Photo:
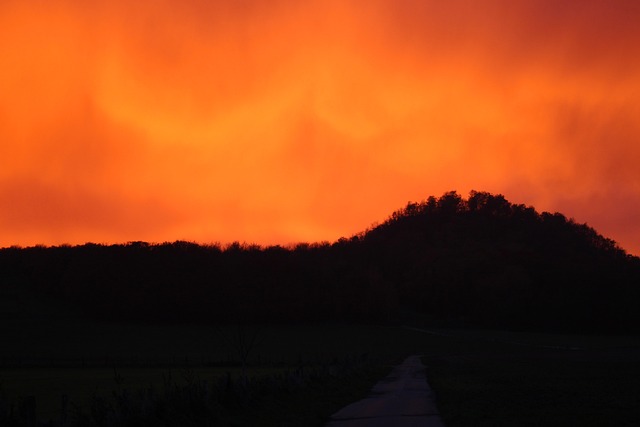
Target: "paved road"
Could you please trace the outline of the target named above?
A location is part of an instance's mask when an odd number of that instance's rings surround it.
[[[332,415],[327,427],[444,427],[434,402],[434,395],[426,381],[425,368],[421,361],[419,356],[410,356],[400,365],[395,367],[387,377],[375,385],[368,397],[349,405]]]

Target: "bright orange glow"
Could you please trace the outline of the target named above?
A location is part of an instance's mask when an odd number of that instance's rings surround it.
[[[408,202],[454,189],[465,195],[472,189],[502,193],[513,202],[531,204],[542,210],[560,211],[590,225],[635,254],[640,254],[640,23],[640,3],[635,0],[574,2],[550,0],[501,1],[377,0],[183,1],[73,0],[46,2],[34,0],[3,0],[0,11],[0,246],[96,242],[191,240],[205,243],[237,240],[265,244],[331,240],[359,231]]]

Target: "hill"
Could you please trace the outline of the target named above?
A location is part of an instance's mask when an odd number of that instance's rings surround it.
[[[534,208],[510,203],[502,196],[472,191],[466,200],[454,192],[409,205],[393,213],[386,221],[356,235],[330,243],[302,244],[290,248],[235,244],[224,247],[181,242],[153,245],[142,242],[114,245],[85,244],[81,246],[10,248],[0,250],[0,277],[2,286],[28,290],[32,294],[77,307],[89,316],[109,319],[216,322],[291,322],[332,320],[402,322],[410,312],[435,325],[557,331],[604,332],[640,331],[640,316],[635,308],[640,300],[640,261],[585,224],[579,224],[558,213],[538,213]]]

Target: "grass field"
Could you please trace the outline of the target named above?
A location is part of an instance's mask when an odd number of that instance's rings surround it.
[[[258,343],[250,358],[250,375],[268,374],[303,364],[310,366],[338,358],[368,355],[377,371],[356,385],[337,381],[324,389],[290,395],[288,403],[281,398],[261,408],[273,417],[284,408],[303,408],[299,417],[310,411],[317,423],[343,404],[365,395],[378,376],[383,376],[391,365],[409,354],[424,354],[429,380],[437,394],[439,407],[448,426],[579,425],[640,425],[640,343],[636,337],[588,337],[478,331],[433,331],[429,333],[397,327],[354,325],[261,326]],[[60,337],[51,331],[40,341],[24,341],[14,349],[14,357],[24,356],[37,366],[7,367],[0,369],[0,383],[8,397],[36,395],[41,418],[55,417],[62,393],[73,401],[85,405],[92,392],[108,395],[116,386],[115,373],[123,379],[123,385],[134,389],[159,385],[168,371],[179,382],[187,372],[202,378],[214,378],[227,374],[240,375],[234,350],[215,334],[221,334],[217,328],[151,325],[68,324]],[[81,359],[70,349],[51,345],[64,339],[83,350]],[[115,370],[104,364],[109,362],[122,365]],[[262,413],[261,418],[266,424],[269,417]],[[54,362],[48,367],[46,354]],[[106,363],[104,355],[106,350],[110,350]],[[299,402],[303,397],[314,402]],[[206,366],[217,362],[222,366]]]
[[[428,378],[437,395],[437,403],[448,427],[475,426],[608,426],[640,426],[640,337],[585,336],[458,330],[411,329],[400,326],[313,324],[308,325],[267,325],[256,328],[256,347],[250,351],[247,363],[249,376],[270,375],[298,368],[325,365],[341,359],[367,359],[368,369],[347,378],[327,377],[304,389],[261,397],[250,411],[242,410],[227,416],[219,425],[320,426],[333,411],[366,395],[371,386],[388,372],[391,366],[411,354],[423,354]],[[10,401],[17,401],[23,396],[36,395],[39,418],[56,418],[63,393],[77,404],[86,406],[93,393],[109,396],[112,390],[125,387],[133,390],[159,386],[169,372],[176,383],[192,377],[213,381],[223,375],[240,376],[240,357],[230,338],[239,332],[235,325],[220,329],[214,326],[110,323],[82,321],[60,313],[14,311],[3,315],[0,332],[3,342],[0,352],[0,392]]]
[[[507,356],[463,356],[433,359],[430,374],[430,381],[438,396],[438,406],[448,427],[465,426],[610,426],[640,426],[640,404],[638,386],[640,382],[640,365],[636,362],[620,362],[611,357],[589,356],[567,357],[559,355],[538,353]]]
[[[71,402],[86,407],[94,394],[110,396],[113,389],[143,390],[151,387],[158,388],[169,373],[177,383],[184,383],[188,376],[214,382],[227,375],[238,377],[241,372],[239,353],[229,338],[238,333],[237,326],[219,327],[196,325],[131,324],[76,322],[68,318],[44,323],[22,319],[11,327],[5,322],[0,331],[13,344],[3,348],[0,357],[0,388],[9,401],[16,401],[25,396],[36,396],[39,419],[55,419],[59,417],[62,395],[67,395]],[[397,363],[409,350],[397,344],[409,343],[412,332],[393,327],[327,324],[323,325],[275,326],[256,327],[256,347],[249,353],[247,374],[252,377],[272,375],[304,367],[309,369],[347,359],[367,359],[368,368],[363,374],[343,379],[330,377],[321,384],[287,395],[281,395],[269,404],[260,405],[233,422],[237,425],[267,425],[269,419],[275,419],[270,425],[281,425],[283,415],[306,421],[302,425],[321,425],[331,413],[365,394],[379,378],[385,375],[392,364]],[[272,400],[267,396],[262,402]]]
[[[440,331],[432,337],[456,343],[457,350],[449,352],[434,352],[426,355],[429,381],[436,392],[438,406],[448,427],[479,426],[636,426],[640,425],[640,338],[627,336],[588,336],[515,333],[495,331]]]

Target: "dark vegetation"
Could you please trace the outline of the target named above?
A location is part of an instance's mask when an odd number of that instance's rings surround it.
[[[534,208],[510,203],[502,196],[473,191],[467,200],[452,192],[409,205],[391,215],[385,222],[356,235],[332,243],[302,244],[289,248],[277,246],[263,247],[236,243],[223,247],[216,245],[203,246],[182,241],[162,244],[135,242],[119,245],[86,244],[81,246],[10,248],[0,250],[0,283],[27,287],[36,293],[81,309],[92,318],[123,321],[184,321],[222,323],[310,322],[330,320],[349,321],[402,322],[410,312],[425,314],[432,325],[585,332],[639,331],[640,261],[591,228],[556,213],[538,213]]]
[[[399,334],[390,328],[337,325],[311,326],[260,326],[258,339],[245,367],[235,345],[222,338],[221,333],[228,337],[241,330],[232,326],[222,328],[209,325],[157,325],[133,323],[122,324],[85,322],[49,315],[41,329],[48,332],[43,336],[24,329],[22,334],[11,334],[12,326],[0,325],[1,355],[10,354],[21,356],[36,353],[41,359],[25,357],[13,358],[0,365],[0,426],[159,426],[322,426],[333,412],[364,395],[389,368],[384,364],[396,359],[396,354],[384,354]],[[375,358],[366,356],[381,344]],[[81,354],[82,361],[74,359]]]
[[[169,370],[163,373],[161,384],[127,384],[128,378],[115,369],[111,393],[92,392],[81,398],[83,405],[77,400],[69,400],[68,394],[62,394],[57,411],[47,411],[48,418],[37,413],[35,396],[23,396],[16,400],[6,400],[0,394],[0,424],[4,427],[29,427],[39,425],[66,427],[82,427],[93,426],[116,427],[170,426],[181,427],[234,426],[322,426],[330,414],[349,402],[365,394],[384,371],[374,368],[363,360],[344,359],[324,365],[308,366],[301,365],[293,369],[282,369],[247,377],[234,375],[230,373],[204,376],[193,368],[181,368],[177,379]]]
[[[480,331],[468,332],[452,331],[449,335],[428,341],[448,340],[449,352],[429,351],[426,358],[429,382],[437,394],[437,405],[447,427],[574,426],[640,426],[640,395],[637,385],[640,380],[640,341],[637,337],[584,337],[514,333],[504,341],[493,334],[486,334]]]
[[[437,405],[448,427],[605,425],[630,426],[639,424],[640,341],[637,336],[566,335],[474,330],[440,330],[373,325],[307,325],[266,326],[261,332],[261,342],[251,357],[248,381],[241,378],[239,364],[205,368],[195,358],[158,369],[145,368],[147,362],[141,357],[127,367],[23,368],[0,368],[0,426],[31,426],[24,416],[27,403],[37,401],[38,418],[47,426],[205,426],[322,426],[336,410],[367,395],[373,384],[388,374],[391,366],[410,354],[423,354],[429,381],[437,395]],[[192,346],[216,339],[215,327],[184,325],[157,337],[152,326],[128,323],[139,339],[138,345],[126,350],[135,355],[143,347],[162,346],[155,356],[181,355],[181,341],[178,335],[188,335]],[[49,335],[63,346],[70,340],[88,342],[99,339],[124,348],[119,329],[102,328],[100,337],[93,337],[96,324],[82,332],[55,320]],[[91,367],[103,363],[101,349],[88,345],[83,354]],[[61,409],[61,395],[68,396],[66,416]],[[21,344],[26,349],[39,350],[36,342]],[[207,353],[215,358],[215,350],[201,348]],[[217,345],[224,351],[225,344],[219,339]],[[99,378],[99,371],[104,371],[104,378]]]

